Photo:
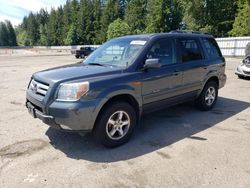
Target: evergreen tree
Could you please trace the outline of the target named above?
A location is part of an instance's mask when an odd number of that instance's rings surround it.
[[[40,24],[39,33],[40,31],[40,41],[39,45],[46,46],[50,45],[49,44],[48,29],[48,28],[47,24],[44,25]]]
[[[91,39],[92,44],[101,44],[103,42],[100,34],[101,27],[102,5],[100,0],[93,0],[93,32],[92,30],[93,34],[93,35]]]
[[[77,34],[78,32],[80,44],[89,44],[90,42],[90,31],[93,30],[92,16],[93,9],[92,4],[90,1],[86,0],[81,0],[80,3],[80,9],[78,19],[78,29]]]
[[[125,21],[129,24],[131,31],[132,34],[138,34],[143,33],[146,27],[146,23],[145,20],[147,13],[147,0],[132,0],[128,2],[125,12]]]
[[[4,22],[0,22],[0,46],[9,46],[8,34],[8,30],[5,23]]]
[[[100,39],[101,41],[105,41],[106,39],[108,27],[110,23],[111,23],[118,18],[119,18],[120,14],[120,4],[119,0],[107,0],[107,2],[104,7],[103,12],[101,19],[101,24]]]
[[[27,27],[26,31],[28,36],[29,45],[37,45],[39,40],[40,40],[39,31],[39,25],[38,20],[36,15],[35,15],[31,12],[28,17],[27,22]]]
[[[78,41],[78,39],[76,31],[76,27],[73,23],[70,27],[70,30],[68,31],[66,39],[64,41],[65,44],[68,45],[76,45]]]
[[[249,36],[250,34],[250,2],[249,2],[250,0],[246,1],[239,1],[239,8],[238,12],[237,17],[236,17],[234,22],[232,31],[229,33],[233,36]]]
[[[178,29],[181,21],[182,16],[181,12],[182,12],[179,5],[179,2],[174,0],[148,0],[148,8],[147,23],[146,32],[148,33],[152,33],[169,32],[167,31]]]
[[[221,36],[227,36],[228,33],[232,28],[233,23],[234,19],[237,9],[237,2],[234,0],[194,0],[191,1],[185,0],[186,4],[185,6],[186,8],[185,14],[183,20],[186,24],[187,25],[187,29],[192,30],[199,30],[209,32],[216,36],[216,37]]]
[[[8,37],[8,45],[11,46],[15,46],[17,45],[16,34],[14,29],[10,21],[8,20],[6,20],[5,23],[7,29]]]
[[[71,5],[71,1],[69,0],[67,0],[66,3],[63,8],[63,38],[65,39],[67,36],[68,32],[70,28],[70,26],[72,22],[72,18],[71,13],[72,15]]]

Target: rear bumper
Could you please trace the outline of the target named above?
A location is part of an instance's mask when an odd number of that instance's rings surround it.
[[[226,74],[224,74],[220,76],[219,87],[220,88],[224,87],[226,83],[227,78]]]

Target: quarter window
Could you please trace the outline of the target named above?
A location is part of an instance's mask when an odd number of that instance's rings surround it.
[[[223,56],[221,54],[219,48],[215,40],[213,39],[203,39],[204,45],[208,54],[210,58],[219,58]]]
[[[187,62],[192,61],[199,60],[203,59],[202,53],[200,48],[196,40],[192,39],[179,39],[179,43],[181,52],[181,58],[182,62]]]

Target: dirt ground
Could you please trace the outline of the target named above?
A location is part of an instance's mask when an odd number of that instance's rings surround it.
[[[28,113],[24,105],[25,101],[25,91],[31,75],[37,71],[52,67],[78,62],[73,56],[18,56],[0,56],[0,100],[0,188],[59,187],[85,187],[89,188],[106,187],[188,187],[192,188],[209,187],[220,187],[245,188],[250,187],[250,80],[241,80],[234,75],[234,71],[240,59],[227,59],[227,71],[228,79],[225,87],[219,91],[218,103],[211,112],[201,112],[195,109],[191,103],[176,106],[144,117],[129,143],[115,149],[107,149],[95,143],[90,134],[82,137],[77,134],[61,132],[50,128],[37,119],[33,119]]]

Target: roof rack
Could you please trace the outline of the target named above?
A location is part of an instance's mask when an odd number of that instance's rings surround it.
[[[212,35],[210,33],[206,32],[197,31],[185,30],[173,30],[169,32],[172,33],[188,33],[195,34],[199,34]]]

